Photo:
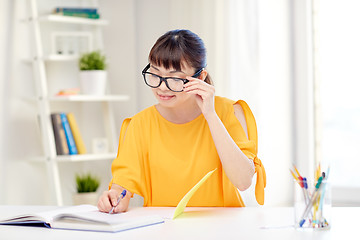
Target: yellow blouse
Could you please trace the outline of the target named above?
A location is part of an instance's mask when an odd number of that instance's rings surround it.
[[[144,206],[176,206],[181,199],[207,172],[216,168],[219,169],[197,190],[186,206],[215,206],[240,207],[244,205],[238,190],[230,181],[224,171],[209,129],[207,122],[202,114],[195,119],[185,124],[177,124],[170,122],[160,115],[154,105],[140,112],[131,118],[124,120],[121,130],[117,157],[112,164],[112,179],[109,186],[113,183],[117,184],[132,192],[144,197]],[[221,97],[215,96],[215,109],[217,113],[230,135],[248,158],[254,160],[257,175],[256,198],[260,205],[264,203],[264,188],[266,184],[265,170],[257,156],[257,131],[254,117],[248,105],[243,101],[234,101]],[[243,108],[247,124],[248,138],[235,115],[233,105],[238,102]]]

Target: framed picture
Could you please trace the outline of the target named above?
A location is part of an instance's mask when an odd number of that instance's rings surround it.
[[[52,32],[52,39],[51,50],[53,55],[62,55],[66,56],[77,55],[81,55],[82,53],[89,52],[94,50],[93,41],[93,36],[91,32]]]

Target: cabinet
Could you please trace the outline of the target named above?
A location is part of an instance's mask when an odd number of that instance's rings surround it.
[[[55,91],[65,88],[63,79],[72,78],[72,84],[76,85],[77,75],[69,72],[76,73],[78,64],[79,54],[74,53],[74,48],[70,52],[68,47],[67,52],[57,49],[58,46],[53,37],[63,34],[64,36],[83,37],[87,42],[77,42],[77,50],[84,46],[89,50],[104,50],[101,28],[109,23],[103,19],[93,19],[55,15],[50,13],[55,6],[50,6],[49,2],[45,0],[29,0],[29,19],[26,20],[28,23],[33,42],[33,48],[30,61],[32,65],[36,94],[36,101],[38,112],[43,151],[43,155],[39,159],[47,164],[48,176],[54,192],[54,198],[57,205],[63,205],[63,196],[59,168],[59,163],[63,163],[70,164],[74,162],[111,160],[116,157],[117,139],[118,134],[115,128],[114,119],[111,104],[112,102],[129,100],[129,96],[125,95],[111,95],[108,88],[106,94],[100,96],[79,94],[66,96],[56,96]],[[79,110],[79,113],[73,113],[77,116],[81,115],[82,105],[87,105],[88,109],[90,104],[96,104],[102,112],[96,112],[94,118],[103,117],[101,125],[109,146],[109,152],[101,154],[61,155],[57,155],[50,114],[56,111],[62,111],[66,112],[69,108]],[[97,1],[78,1],[81,7],[97,7]],[[88,152],[92,152],[88,142],[84,138]],[[89,118],[83,117],[83,123],[94,120]],[[60,6],[65,3],[61,1],[55,1]],[[49,8],[45,11],[43,9],[44,5]],[[40,4],[44,4],[41,11]],[[109,165],[105,164],[104,167],[109,168]],[[71,1],[75,5],[77,1]],[[92,129],[86,129],[86,131],[92,131]],[[54,1],[50,2],[54,5]]]

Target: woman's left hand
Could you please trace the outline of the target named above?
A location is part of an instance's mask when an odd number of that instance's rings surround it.
[[[196,99],[196,101],[203,114],[206,119],[209,114],[215,113],[214,102],[215,91],[215,87],[199,79],[191,77],[186,77],[186,79],[190,81],[189,82],[185,84],[184,91],[184,92],[195,95]]]

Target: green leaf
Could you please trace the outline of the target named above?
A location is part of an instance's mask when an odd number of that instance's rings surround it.
[[[88,174],[84,174],[82,175],[76,174],[76,178],[75,176],[76,182],[77,191],[78,193],[89,192],[95,192],[99,186],[100,182],[100,181],[97,177],[93,176],[89,173]]]
[[[79,66],[80,70],[105,70],[107,66],[106,63],[106,57],[99,52],[101,51],[95,51],[87,53],[86,53],[82,55],[79,61]]]

